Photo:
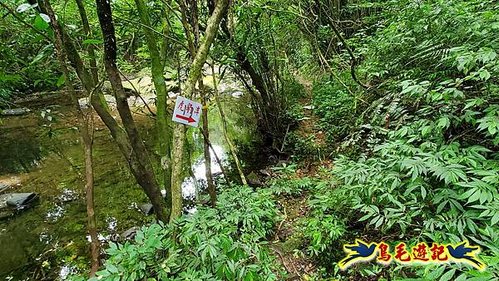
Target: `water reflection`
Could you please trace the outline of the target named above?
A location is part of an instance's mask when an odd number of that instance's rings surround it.
[[[184,208],[186,212],[190,213],[194,213],[196,210],[195,202],[199,201],[199,194],[207,188],[206,167],[206,163],[203,155],[201,155],[194,163],[192,166],[192,170],[193,176],[187,177],[184,180],[182,186],[182,192],[183,198],[187,201]],[[221,175],[222,170],[216,158],[213,154],[213,151],[223,163],[226,159],[226,154],[224,149],[221,145],[213,144],[212,145],[213,150],[210,151],[211,155],[211,171],[212,175]]]
[[[40,145],[36,137],[33,132],[22,128],[16,128],[16,130],[0,130],[0,175],[19,172],[28,172],[33,167],[38,166],[41,159],[42,158]]]

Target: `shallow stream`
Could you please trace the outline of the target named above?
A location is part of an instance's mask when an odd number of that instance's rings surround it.
[[[34,109],[28,115],[0,118],[0,185],[11,186],[0,193],[36,192],[39,196],[39,202],[31,208],[14,213],[12,217],[0,219],[0,278],[10,280],[41,280],[64,279],[75,267],[88,265],[88,250],[83,176],[84,172],[83,153],[77,130],[75,114],[70,107],[47,106]],[[131,176],[123,159],[106,128],[96,116],[96,128],[94,139],[95,207],[97,217],[99,234],[103,241],[107,241],[131,227],[143,225],[154,221],[153,216],[147,216],[137,207],[147,202],[147,198]],[[241,146],[251,146],[253,117],[246,95],[226,93],[222,100],[229,124],[229,135]],[[194,199],[205,177],[202,149],[203,145],[202,139],[197,130],[189,130],[189,143],[193,147],[192,160],[192,169],[196,179],[186,178],[183,187],[183,194],[189,204],[186,211],[191,212],[195,211]],[[214,104],[209,106],[210,138],[217,155],[229,163],[218,109]],[[155,134],[153,119],[141,114],[136,114],[135,118],[148,147],[153,151]],[[219,174],[220,168],[212,156],[213,174]]]

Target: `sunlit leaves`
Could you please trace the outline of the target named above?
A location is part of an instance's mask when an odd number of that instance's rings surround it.
[[[478,129],[482,131],[486,131],[488,134],[493,135],[497,134],[499,131],[499,115],[488,115],[478,120],[479,125]]]

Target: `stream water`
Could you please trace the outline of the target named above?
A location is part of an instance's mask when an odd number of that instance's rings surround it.
[[[73,111],[70,107],[45,106],[23,116],[0,118],[0,186],[11,186],[6,190],[0,191],[2,194],[14,192],[36,192],[39,196],[39,202],[31,208],[20,211],[8,218],[0,219],[0,278],[8,280],[42,280],[63,279],[76,268],[88,266],[88,249],[86,225],[86,209],[84,201],[83,180],[84,169],[82,148],[75,125],[76,119]],[[96,119],[96,129],[94,139],[95,207],[100,237],[104,242],[133,226],[139,226],[152,222],[155,218],[146,215],[139,210],[138,206],[147,202],[147,198],[131,176],[123,159],[106,128]],[[222,99],[229,123],[229,135],[242,147],[251,147],[253,131],[250,125],[254,123],[252,112],[248,105],[247,96],[228,91]],[[195,212],[195,205],[191,202],[196,196],[196,186],[201,186],[205,180],[204,161],[202,157],[202,138],[196,130],[189,130],[189,142],[193,149],[192,158],[192,168],[195,179],[187,177],[183,185],[183,194],[188,206],[185,211]],[[220,117],[217,109],[214,105],[209,108],[210,137],[215,151],[220,158],[228,162]],[[148,147],[153,151],[155,134],[152,118],[137,113],[135,118]],[[213,174],[219,174],[220,168],[212,156]]]

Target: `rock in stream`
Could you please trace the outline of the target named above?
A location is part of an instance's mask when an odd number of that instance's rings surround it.
[[[36,203],[39,198],[38,194],[34,193],[8,193],[0,195],[0,219],[8,218],[14,215],[16,211],[25,209],[31,206]]]
[[[26,114],[30,112],[31,112],[31,110],[27,108],[14,108],[12,109],[0,109],[0,116],[17,116]]]

